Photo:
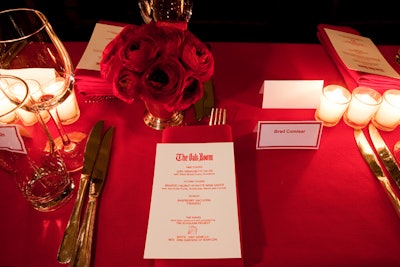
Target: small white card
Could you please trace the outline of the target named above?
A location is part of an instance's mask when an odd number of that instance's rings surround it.
[[[26,80],[35,80],[41,84],[46,84],[50,82],[55,80],[56,76],[56,73],[54,68],[24,68],[20,69],[0,69],[0,74],[5,75],[9,75],[16,76],[21,79]]]
[[[157,144],[154,176],[150,212],[144,254],[144,258],[159,259],[195,259],[218,258],[241,258],[241,252],[235,168],[233,142],[223,142],[221,143],[191,143],[179,144],[167,143]]]
[[[0,150],[6,150],[12,152],[20,153],[23,154],[27,154],[27,153],[24,142],[20,134],[19,130],[18,125],[12,124],[9,124],[5,125],[0,125]]]
[[[107,44],[112,41],[115,37],[123,28],[122,26],[118,26],[100,23],[97,23],[92,33],[91,37],[82,57],[81,58],[77,66],[77,69],[84,69],[91,70],[100,71],[100,63],[102,56],[103,51]]]
[[[257,138],[256,149],[317,149],[319,148],[321,133],[322,135],[323,123],[320,121],[259,121],[258,123]]]
[[[324,81],[322,80],[265,80],[262,85],[260,93],[263,93],[263,99],[262,108],[291,109],[316,109],[319,103]]]
[[[387,61],[375,45],[370,38],[331,29],[325,28],[325,30],[331,42],[337,53],[346,66],[350,69],[358,71],[390,77],[400,79],[400,76]]]

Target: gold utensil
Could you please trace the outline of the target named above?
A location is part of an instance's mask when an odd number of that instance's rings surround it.
[[[75,203],[69,220],[61,243],[59,248],[57,260],[61,263],[69,263],[73,254],[75,246],[79,231],[79,227],[81,218],[81,213],[85,195],[86,197],[89,180],[93,170],[94,165],[100,145],[102,136],[102,133],[104,122],[99,120],[91,130],[85,149],[83,169],[81,174],[79,186]]]
[[[378,154],[386,169],[389,173],[391,177],[395,182],[399,189],[400,189],[400,168],[391,152],[387,146],[386,145],[383,139],[379,133],[376,127],[371,123],[369,126],[369,133],[373,144]]]
[[[107,173],[109,162],[112,139],[114,131],[114,127],[110,127],[106,132],[101,142],[100,148],[96,159],[89,186],[88,201],[86,211],[82,225],[82,227],[79,232],[77,243],[75,247],[75,253],[71,259],[70,266],[77,267],[90,267],[92,244],[96,214],[98,200],[104,184]]]
[[[400,217],[400,201],[388,179],[384,173],[382,168],[376,156],[368,142],[364,134],[361,129],[355,129],[354,134],[358,147],[364,159],[380,183],[392,204],[395,209],[397,215]]]
[[[226,124],[226,109],[224,108],[212,108],[211,111],[209,125],[221,125]]]

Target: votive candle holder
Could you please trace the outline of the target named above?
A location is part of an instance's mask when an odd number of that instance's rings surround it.
[[[352,99],[348,107],[343,116],[343,119],[346,124],[355,129],[361,129],[367,126],[382,102],[382,95],[377,91],[373,89],[368,87],[361,86],[353,89],[352,94]]]
[[[315,119],[323,122],[323,126],[332,127],[338,124],[341,119],[351,100],[351,94],[345,87],[338,85],[328,85],[323,88],[321,97],[319,105],[316,110],[315,115]]]
[[[382,103],[376,112],[372,119],[372,123],[379,129],[385,131],[392,131],[399,125],[400,121],[400,90],[394,89],[389,89],[383,94],[383,98]]]

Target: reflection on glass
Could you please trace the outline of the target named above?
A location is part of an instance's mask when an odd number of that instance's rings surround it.
[[[36,80],[38,88],[31,87],[31,94],[35,101],[36,108],[50,116],[54,122],[59,136],[56,140],[57,148],[60,150],[70,172],[76,171],[82,168],[86,134],[79,132],[66,133],[62,124],[70,124],[76,121],[80,115],[74,92],[74,76],[73,67],[68,53],[43,13],[32,9],[20,8],[0,11],[0,68],[2,73],[13,75],[28,81]],[[29,107],[23,107],[29,111]]]
[[[138,0],[139,8],[140,8],[142,17],[145,23],[148,23],[153,20],[157,21],[172,22],[189,22],[192,14],[193,2],[192,0]]]

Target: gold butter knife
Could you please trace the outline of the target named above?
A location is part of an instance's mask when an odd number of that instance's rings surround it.
[[[82,226],[80,230],[75,248],[75,252],[72,258],[69,266],[74,267],[89,267],[91,262],[92,246],[94,231],[97,206],[98,200],[106,179],[110,156],[112,140],[115,127],[109,127],[106,131],[102,140],[101,143],[90,180],[88,196],[88,201],[85,215],[83,221]]]
[[[364,159],[380,183],[388,197],[395,210],[400,219],[400,201],[393,188],[390,182],[384,173],[382,168],[374,152],[368,142],[362,130],[358,129],[354,129],[354,136],[359,149]]]
[[[89,180],[93,170],[93,168],[101,141],[104,122],[99,120],[92,129],[85,147],[84,160],[77,196],[76,200],[61,243],[59,249],[57,259],[60,263],[66,263],[70,262],[74,252],[76,241],[78,236],[81,217],[81,213],[85,196],[86,197]]]
[[[371,139],[376,151],[379,156],[390,176],[394,181],[400,190],[400,168],[391,152],[385,143],[383,139],[375,126],[371,123],[369,126],[369,132]]]

